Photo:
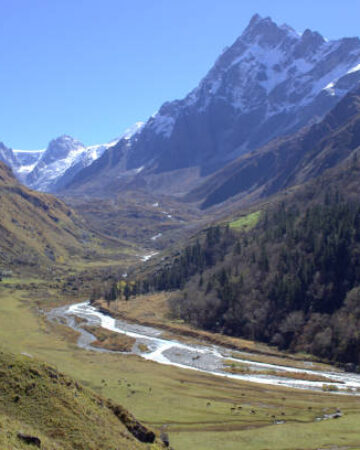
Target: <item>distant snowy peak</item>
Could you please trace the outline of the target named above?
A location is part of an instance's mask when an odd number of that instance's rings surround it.
[[[67,135],[62,136],[52,140],[49,144],[46,150],[42,156],[41,161],[45,163],[50,164],[59,160],[62,160],[69,157],[72,159],[77,155],[85,150],[85,146],[79,141]]]
[[[51,141],[32,171],[28,175],[26,179],[26,184],[33,188],[40,190],[50,190],[51,185],[58,177],[63,175],[65,172],[85,150],[85,146],[80,141],[76,140],[69,136],[65,135]]]
[[[67,184],[79,171],[88,166],[97,159],[108,149],[116,145],[121,139],[130,140],[140,131],[143,126],[143,122],[137,122],[131,127],[125,130],[124,134],[119,138],[113,140],[105,144],[92,145],[86,147],[82,142],[67,135],[64,135],[52,140],[46,149],[35,152],[17,150],[18,154],[22,159],[21,164],[17,171],[18,175],[26,184],[35,189],[43,191],[53,191]],[[35,160],[36,155],[39,157]]]
[[[78,140],[67,135],[63,135],[51,141],[46,149],[43,153],[33,169],[26,178],[26,184],[35,189],[46,191],[52,191],[54,187],[58,182],[66,173],[70,169],[74,166],[85,167],[90,164],[96,159],[109,147],[102,145],[87,147]]]

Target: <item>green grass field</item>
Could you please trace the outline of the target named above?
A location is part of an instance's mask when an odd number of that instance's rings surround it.
[[[248,230],[254,227],[257,223],[260,217],[261,213],[260,211],[256,211],[245,216],[243,216],[229,223],[230,228],[238,230]]]
[[[0,291],[0,348],[19,353],[26,353],[40,358],[55,366],[97,392],[125,406],[140,420],[158,429],[165,426],[170,436],[171,443],[176,450],[201,449],[259,449],[274,448],[278,449],[313,448],[360,448],[360,431],[357,426],[360,420],[360,401],[354,397],[300,391],[240,382],[149,362],[139,357],[99,353],[79,349],[76,344],[76,334],[64,326],[51,324],[36,310],[35,302],[42,304],[55,304],[55,292],[50,292],[48,300],[43,292],[39,301],[39,293],[2,287]],[[333,412],[339,407],[345,416],[339,419],[317,422],[315,417],[322,417],[325,412]],[[286,420],[282,425],[275,425],[273,420]]]

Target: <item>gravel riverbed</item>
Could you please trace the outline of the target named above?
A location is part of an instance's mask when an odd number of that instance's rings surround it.
[[[324,371],[305,369],[253,361],[246,359],[247,353],[241,353],[242,359],[232,358],[233,351],[221,346],[184,344],[176,340],[164,339],[161,331],[151,327],[128,323],[122,320],[118,320],[97,310],[88,301],[67,306],[56,308],[48,313],[48,319],[61,322],[79,332],[78,346],[85,349],[103,352],[109,352],[110,350],[98,348],[91,345],[96,339],[93,335],[82,328],[82,323],[77,319],[83,319],[86,324],[98,326],[111,331],[127,335],[137,340],[130,354],[136,354],[148,360],[156,362],[224,377],[265,384],[320,391],[324,389],[324,385],[331,386],[331,392],[339,394],[360,395],[360,375],[334,370]],[[251,373],[230,373],[226,371],[229,361],[235,365],[240,365]],[[322,377],[325,381],[313,381],[293,378],[299,374]],[[281,372],[281,376],[276,376],[273,372]],[[255,358],[253,353],[251,359]]]

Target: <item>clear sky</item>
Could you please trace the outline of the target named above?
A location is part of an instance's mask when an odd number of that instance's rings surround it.
[[[71,135],[90,145],[109,141],[119,135],[136,121],[145,120],[166,101],[184,97],[204,76],[225,46],[231,45],[244,29],[254,13],[272,17],[278,23],[287,23],[300,32],[308,28],[319,31],[329,39],[360,35],[360,0],[300,0],[96,0],[0,0],[0,141],[14,148],[35,149],[45,147],[49,140],[63,134]]]

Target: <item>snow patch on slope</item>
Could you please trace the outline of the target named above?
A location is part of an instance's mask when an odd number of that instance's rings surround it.
[[[150,126],[153,131],[157,134],[160,134],[167,138],[170,137],[174,127],[175,122],[175,118],[169,115],[164,115],[160,112],[156,112],[151,118],[149,122],[150,122]]]

